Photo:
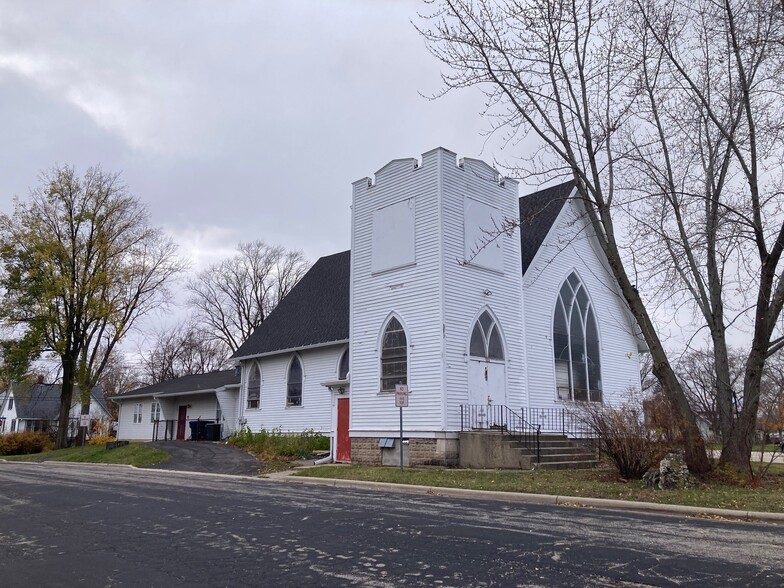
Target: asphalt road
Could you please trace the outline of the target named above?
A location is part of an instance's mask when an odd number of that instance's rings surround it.
[[[281,482],[50,462],[45,464],[0,463],[0,584],[5,588],[25,586],[390,586],[784,586],[784,526],[669,517],[578,508],[512,504],[285,484]]]

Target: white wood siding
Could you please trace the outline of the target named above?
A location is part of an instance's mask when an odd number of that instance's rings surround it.
[[[230,388],[222,388],[216,391],[217,398],[220,403],[223,417],[221,423],[223,426],[222,433],[223,437],[227,437],[234,433],[238,429],[239,409],[239,387],[232,387]]]
[[[298,353],[303,371],[302,406],[286,406],[288,368],[294,353],[286,353],[265,357],[259,360],[262,376],[260,409],[247,409],[247,391],[246,384],[251,360],[243,361],[243,381],[240,399],[242,417],[246,418],[246,424],[254,433],[263,428],[268,430],[279,427],[283,432],[301,432],[307,429],[312,429],[317,432],[328,433],[331,429],[331,392],[320,383],[337,380],[338,359],[345,348],[345,344],[309,350],[303,350]]]
[[[484,162],[467,158],[458,165],[455,154],[442,148],[423,154],[420,168],[414,159],[393,161],[377,172],[372,187],[366,178],[354,183],[352,230],[351,365],[351,436],[368,436],[372,433],[393,433],[398,425],[398,412],[391,397],[379,393],[381,331],[391,312],[397,315],[405,327],[409,345],[408,383],[411,394],[409,407],[404,413],[404,427],[408,436],[431,436],[443,433],[454,434],[459,430],[459,405],[468,402],[468,371],[467,346],[473,322],[483,309],[489,308],[496,317],[505,342],[507,397],[519,403],[524,395],[524,355],[522,341],[522,282],[518,234],[502,237],[494,242],[491,260],[497,269],[487,269],[473,264],[463,265],[466,247],[472,248],[474,244],[465,242],[465,235],[476,235],[478,218],[488,219],[494,209],[499,219],[516,218],[518,213],[517,182],[498,183],[498,173]],[[416,223],[415,265],[374,274],[372,270],[372,220],[375,209],[409,198],[415,199]],[[476,219],[464,219],[467,210],[479,215]]]
[[[153,399],[149,398],[130,399],[118,401],[119,411],[117,430],[117,439],[141,441],[152,441],[153,425],[150,421],[150,410]],[[134,410],[137,403],[142,403],[142,423],[133,423]]]
[[[465,255],[464,224],[473,220],[463,218],[465,198],[470,198],[499,210],[503,219],[516,219],[519,215],[517,182],[509,179],[499,184],[497,172],[485,163],[474,159],[464,159],[458,167],[453,159],[443,161],[444,225],[443,229],[444,247],[443,255],[446,356],[447,428],[458,432],[460,428],[460,404],[468,404],[468,343],[475,321],[486,307],[494,315],[503,336],[506,359],[506,405],[519,408],[525,395],[525,359],[523,343],[522,279],[519,232],[500,237],[489,246],[503,248],[503,273],[471,264],[459,264]],[[484,226],[484,231],[493,231],[493,226]]]
[[[408,435],[443,430],[443,370],[441,244],[440,162],[449,152],[437,149],[424,154],[421,168],[414,159],[393,160],[377,172],[373,184],[366,178],[353,183],[352,223],[350,360],[351,382],[350,436],[368,436],[379,432],[390,434],[397,429],[399,414],[391,394],[380,394],[380,347],[382,330],[391,313],[396,313],[405,328],[408,346],[408,386],[411,394],[409,408],[405,410],[404,427]],[[412,198],[415,215],[415,264],[374,274],[372,270],[372,229],[374,212],[391,204]]]
[[[559,290],[564,280],[575,270],[585,286],[593,304],[599,331],[601,360],[601,377],[604,403],[617,404],[627,398],[629,388],[640,389],[638,340],[634,333],[633,320],[620,294],[617,286],[596,243],[579,204],[569,200],[527,271],[524,281],[525,338],[527,352],[529,401],[530,407],[564,406],[556,398],[555,372],[552,335],[554,309]]]

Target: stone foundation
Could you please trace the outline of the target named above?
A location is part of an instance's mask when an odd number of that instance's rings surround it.
[[[449,466],[459,465],[459,439],[410,438],[404,441],[403,452],[403,460],[404,466],[422,466],[426,465]],[[379,447],[380,438],[376,437],[369,438],[353,437],[351,441],[351,463],[366,465],[397,465],[399,461],[399,439],[395,437],[393,447],[383,449]]]

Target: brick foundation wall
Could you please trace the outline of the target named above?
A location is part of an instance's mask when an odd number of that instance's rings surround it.
[[[357,438],[351,438],[351,462],[363,465],[381,465],[381,450],[379,447],[379,438]]]
[[[407,446],[404,446],[404,464],[412,466],[432,465],[447,466],[459,465],[459,439],[410,438]],[[352,437],[351,458],[352,463],[364,465],[382,465],[382,451],[393,452],[398,456],[397,438],[395,442],[395,448],[382,450],[379,446],[379,438],[364,438]]]

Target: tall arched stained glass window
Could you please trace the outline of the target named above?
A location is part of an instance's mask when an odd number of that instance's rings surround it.
[[[597,323],[590,299],[584,286],[576,274],[572,273],[563,284],[559,292],[553,323],[553,337],[557,392],[559,400],[589,401],[602,402],[602,392],[600,366],[600,350]]]

